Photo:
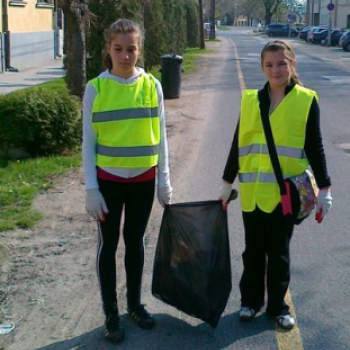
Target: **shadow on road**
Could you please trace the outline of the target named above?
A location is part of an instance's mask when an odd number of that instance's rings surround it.
[[[216,350],[224,349],[231,345],[238,343],[245,338],[253,337],[264,332],[275,330],[274,323],[264,315],[260,316],[251,323],[241,323],[238,318],[238,313],[234,313],[221,318],[218,326],[215,330],[203,322],[195,327],[185,321],[169,315],[161,314],[154,315],[157,321],[156,329],[152,331],[146,331],[136,328],[126,316],[121,317],[126,333],[126,338],[124,342],[117,345],[119,349],[157,350],[161,350],[165,349],[170,350],[201,350],[205,349]],[[100,327],[89,332],[73,338],[56,342],[33,350],[95,350],[104,350],[115,349],[116,345],[108,343],[103,337],[103,329]]]

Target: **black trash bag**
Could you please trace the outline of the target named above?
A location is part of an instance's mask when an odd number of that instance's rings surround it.
[[[166,207],[164,211],[154,261],[152,287],[152,293],[155,297],[189,315],[202,320],[215,328],[226,306],[232,288],[231,275],[231,264],[228,233],[227,212],[223,210],[221,202],[217,201],[205,201],[199,202],[174,204]]]

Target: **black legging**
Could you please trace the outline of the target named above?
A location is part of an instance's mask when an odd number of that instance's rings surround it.
[[[289,306],[285,303],[284,298],[288,289],[290,278],[290,265],[289,246],[293,231],[294,225],[285,219],[282,213],[281,206],[279,204],[272,213],[266,213],[257,208],[252,212],[243,212],[243,219],[245,230],[245,250],[243,254],[243,262],[244,268],[240,284],[242,306],[250,307],[258,311],[264,305],[265,281],[266,276],[268,299],[267,308],[267,312],[275,316],[289,313]]]
[[[143,238],[152,208],[154,198],[155,180],[145,182],[133,183],[125,183],[113,182],[99,179],[99,188],[106,202],[109,212],[106,216],[106,221],[99,224],[99,230],[97,260],[97,273],[100,286],[103,307],[106,314],[114,308],[117,302],[116,283],[116,266],[115,255],[117,248],[120,234],[119,230],[123,208],[125,212],[123,234],[125,245],[125,261],[127,296],[127,304],[129,309],[140,304],[142,277],[144,262],[144,251]]]

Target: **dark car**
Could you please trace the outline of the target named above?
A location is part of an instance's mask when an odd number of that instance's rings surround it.
[[[344,51],[346,51],[350,52],[350,31],[345,31],[347,32],[344,32],[339,41],[339,46],[343,48]]]
[[[307,41],[307,35],[308,31],[312,28],[311,26],[307,26],[305,27],[301,30],[299,32],[299,38],[305,41]]]
[[[328,36],[328,30],[324,30],[320,31],[313,33],[312,42],[313,43],[318,44],[316,43],[320,44],[322,40],[326,39]]]
[[[309,42],[313,42],[313,37],[314,33],[320,32],[324,30],[326,30],[330,27],[328,26],[315,26],[313,27],[309,30],[307,34],[307,38],[306,41]]]
[[[298,31],[293,28],[290,29],[288,24],[268,24],[266,28],[266,34],[270,37],[289,36],[289,29],[290,31],[291,37],[295,37],[298,35]]]
[[[323,29],[323,30],[316,32],[313,33],[312,42],[313,43],[317,44],[321,44],[326,45],[328,40],[328,33],[329,33],[328,29]],[[338,45],[339,40],[342,34],[342,31],[337,29],[333,29],[332,31],[331,29],[331,45],[334,46]]]
[[[328,44],[328,30],[325,30],[325,31],[317,33],[314,33],[314,42],[319,43],[319,39],[321,39],[320,43],[325,46],[326,45]],[[331,46],[337,46],[339,43],[339,41],[343,33],[343,31],[341,30],[332,30],[331,33]]]

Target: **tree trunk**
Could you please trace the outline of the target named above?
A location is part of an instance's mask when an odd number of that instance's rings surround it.
[[[266,11],[265,16],[265,22],[266,24],[270,24],[271,23],[272,15],[270,12]]]
[[[265,19],[266,25],[271,23],[272,16],[276,13],[280,6],[282,2],[282,0],[263,0],[263,2],[265,9]]]
[[[59,5],[62,9],[65,17],[66,30],[65,31],[65,51],[66,55],[65,57],[66,79],[67,85],[71,93],[72,94],[77,96],[82,99],[84,92],[86,81],[86,28],[88,21],[86,16],[88,12],[88,0],[61,0]]]
[[[210,13],[210,27],[209,38],[210,40],[214,40],[216,38],[215,27],[215,0],[211,0]]]
[[[205,43],[204,30],[203,13],[203,5],[202,0],[199,0],[199,22],[200,30],[199,28],[200,38],[200,49],[205,49]]]

